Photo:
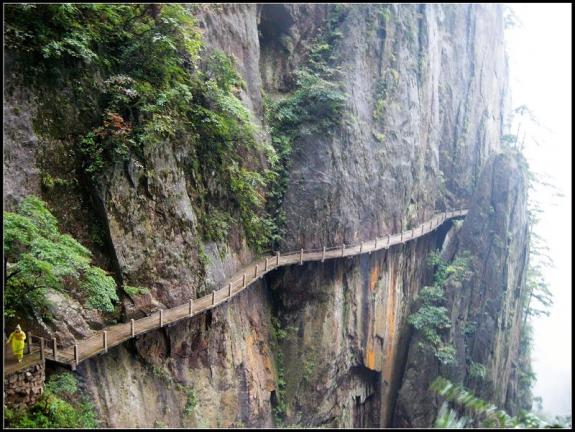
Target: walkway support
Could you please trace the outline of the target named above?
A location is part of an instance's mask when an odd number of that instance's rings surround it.
[[[37,344],[34,352],[29,351],[31,346],[39,339],[41,357],[47,360],[56,361],[75,370],[79,363],[99,353],[106,352],[110,346],[114,346],[136,336],[135,319],[130,319],[130,324],[121,324],[109,326],[102,330],[102,335],[96,333],[95,337],[84,341],[78,341],[74,345],[58,347],[56,338],[52,338],[52,347],[45,347],[46,341],[42,338],[29,334],[29,342],[26,347],[26,352],[37,355]],[[189,299],[189,305],[183,304],[167,310],[166,320],[164,320],[164,309],[158,309],[159,318],[154,318],[153,313],[149,316],[138,320],[138,333],[142,334],[192,316],[221,304],[257,280],[259,264],[253,263],[247,266],[247,273],[239,272],[233,275],[228,279],[227,284],[198,299]],[[318,261],[320,256],[320,250],[306,252],[300,248],[298,256],[298,251],[290,252],[284,260],[286,265],[292,265],[306,261]],[[411,237],[415,238],[425,234],[427,229],[425,220],[421,227],[421,233],[418,227],[395,234],[393,245],[391,241],[391,233],[387,234],[387,247],[410,241],[409,235],[411,230]],[[438,213],[432,216],[429,222],[429,230],[440,225],[444,221],[453,219],[466,214],[467,210],[453,210],[455,211]],[[369,243],[366,251],[365,245],[366,241],[361,240],[349,246],[348,256],[353,256],[377,250],[379,238],[375,237],[373,250]],[[346,246],[342,241],[340,252],[338,245],[328,251],[324,245],[321,250],[321,260],[332,259],[345,256]],[[275,260],[276,266],[280,267],[280,252],[276,251],[275,256],[264,257],[264,273],[270,269],[269,265]],[[250,266],[255,265],[254,278],[247,279],[246,275],[251,275]],[[241,280],[242,287],[234,293],[234,284],[239,284]],[[82,344],[82,357],[80,357],[80,344]],[[216,304],[216,293],[220,300]]]
[[[53,338],[53,355],[55,360],[57,360],[57,343],[56,338]]]

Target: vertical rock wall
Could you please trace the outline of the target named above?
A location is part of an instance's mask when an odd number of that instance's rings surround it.
[[[307,134],[296,141],[283,205],[287,227],[286,249],[318,247],[375,238],[421,222],[435,210],[467,206],[475,188],[487,186],[478,180],[489,156],[499,151],[499,138],[503,133],[507,93],[507,67],[504,51],[501,7],[493,5],[193,5],[207,50],[220,49],[232,56],[247,87],[239,95],[267,140],[263,95],[281,99],[293,91],[294,72],[306,62],[305,54],[327,19],[339,17],[341,37],[334,49],[341,60],[342,75],[338,82],[347,96],[340,125],[328,135]],[[286,401],[286,422],[305,425],[354,426],[386,426],[391,423],[428,425],[433,414],[432,403],[411,397],[425,394],[425,383],[413,373],[424,370],[432,377],[435,366],[424,358],[419,364],[406,320],[416,293],[431,277],[424,261],[430,250],[442,244],[444,231],[386,252],[280,270],[217,310],[183,323],[144,335],[82,365],[77,372],[83,375],[103,420],[109,427],[196,426],[271,426],[280,395]],[[156,308],[181,304],[200,291],[210,290],[254,256],[239,233],[233,233],[229,244],[205,244],[209,265],[201,265],[197,218],[185,166],[190,144],[186,137],[159,145],[145,157],[147,173],[134,161],[111,168],[95,197],[110,248],[108,267],[116,269],[120,281],[151,287],[151,293],[138,300],[125,299],[124,316],[138,316]],[[508,379],[517,337],[518,303],[510,293],[522,285],[519,267],[526,238],[516,232],[513,249],[491,248],[492,267],[506,272],[506,284],[492,285],[490,294],[476,299],[476,287],[453,295],[453,304],[474,308],[491,296],[500,300],[485,309],[492,316],[482,334],[497,328],[496,341],[479,339],[472,348],[474,359],[490,362],[490,377],[496,382]],[[15,107],[28,102],[16,92],[8,108],[7,133],[10,143],[3,164],[11,179],[4,182],[7,203],[41,190],[29,144],[36,138],[29,115],[35,107],[19,111]],[[67,207],[59,215],[70,225],[91,223],[83,211],[67,211],[78,204],[63,199]],[[494,230],[504,233],[498,223],[517,226],[524,222],[507,220],[514,214],[507,206],[489,221]],[[502,403],[506,389],[496,386],[483,395]],[[272,316],[277,318],[286,336],[274,344]],[[475,226],[476,215],[489,210],[485,200],[475,206],[468,226]],[[495,197],[509,172],[487,168],[501,179],[492,190]],[[44,157],[43,167],[66,167],[62,160]],[[466,234],[470,246],[479,256],[485,245],[471,242],[474,234]],[[55,145],[40,137],[37,145],[45,153]],[[71,330],[62,325],[61,336],[72,337]],[[488,359],[480,358],[485,348],[494,350]],[[479,273],[474,286],[485,287]],[[285,376],[285,387],[279,383],[278,374]]]
[[[405,375],[399,394],[392,424],[397,427],[425,427],[431,425],[437,411],[438,398],[428,390],[430,383],[440,374],[471,389],[478,397],[508,409],[514,406],[513,401],[507,399],[509,389],[517,386],[516,371],[519,359],[519,339],[523,320],[522,311],[526,293],[525,282],[528,260],[527,190],[526,169],[521,157],[504,154],[492,157],[483,173],[466,218],[460,230],[445,245],[442,254],[448,262],[467,251],[472,254],[471,266],[472,278],[461,282],[448,282],[446,289],[452,325],[448,339],[457,347],[456,364],[452,366],[442,366],[434,356],[420,347],[421,338],[418,334],[410,340]],[[487,372],[484,378],[475,377],[469,370],[472,362],[483,365]]]

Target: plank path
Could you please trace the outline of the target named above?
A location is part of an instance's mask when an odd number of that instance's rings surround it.
[[[353,245],[345,245],[317,250],[303,250],[287,253],[264,256],[244,267],[227,280],[222,288],[198,299],[191,299],[186,303],[172,308],[159,310],[144,318],[110,326],[85,339],[77,341],[75,345],[64,347],[58,345],[56,339],[49,340],[29,334],[26,357],[31,356],[39,361],[45,359],[65,365],[75,370],[79,363],[98,354],[107,352],[111,348],[137,336],[204,312],[230,300],[267,273],[279,267],[307,262],[354,256],[389,248],[398,244],[402,244],[428,234],[447,221],[467,215],[467,209],[462,209],[435,214],[431,219],[412,229]],[[10,369],[18,369],[19,365],[10,364]],[[28,360],[22,363],[29,364]]]

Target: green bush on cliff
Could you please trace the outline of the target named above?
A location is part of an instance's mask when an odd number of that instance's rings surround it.
[[[92,259],[91,252],[69,235],[60,233],[56,219],[48,209],[45,203],[35,196],[28,196],[22,200],[17,213],[4,212],[4,250],[5,260],[4,291],[5,316],[33,317],[38,314],[44,317],[49,317],[46,295],[48,289],[68,292],[78,289],[85,295],[88,307],[108,312],[114,311],[113,303],[118,301],[115,280],[103,270],[90,264]]]
[[[225,202],[235,202],[235,208],[217,208],[221,212],[226,212],[243,227],[250,246],[260,251],[270,243],[275,222],[265,213],[266,190],[270,175],[258,165],[266,165],[254,151],[257,147],[255,136],[256,129],[238,96],[245,84],[235,70],[234,59],[219,51],[203,53],[200,63],[201,35],[190,7],[178,4],[64,4],[60,5],[6,5],[6,46],[17,55],[23,77],[40,86],[41,90],[57,93],[73,89],[72,103],[66,104],[52,103],[48,110],[52,117],[63,117],[64,110],[79,112],[78,123],[70,127],[49,126],[49,132],[59,139],[73,139],[78,143],[74,149],[80,172],[91,182],[97,183],[108,168],[134,159],[144,166],[150,155],[161,146],[183,141],[189,152],[186,173],[194,192],[201,221],[209,218],[208,210]],[[263,148],[264,157],[273,159],[273,148]],[[215,237],[222,239],[222,231],[219,226]],[[235,164],[239,169],[229,170]]]
[[[452,364],[456,362],[456,352],[454,347],[442,341],[441,332],[452,327],[448,309],[443,305],[444,299],[444,286],[448,279],[459,281],[469,278],[471,274],[468,269],[470,257],[466,252],[449,264],[442,259],[439,253],[433,251],[428,258],[428,263],[435,267],[433,286],[423,287],[419,294],[420,308],[408,317],[408,321],[422,336],[424,341],[421,346],[432,350],[436,358],[443,364]]]
[[[476,379],[481,380],[485,379],[487,373],[487,369],[483,364],[475,362],[472,361],[468,367],[468,371],[470,376]]]
[[[5,419],[7,427],[18,428],[94,428],[98,426],[94,405],[78,393],[78,384],[75,375],[69,372],[64,373],[52,375],[46,383],[43,395],[33,406],[26,410],[5,409]]]

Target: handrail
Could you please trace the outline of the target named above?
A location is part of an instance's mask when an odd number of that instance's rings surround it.
[[[299,265],[309,261],[322,261],[333,258],[354,256],[389,248],[398,244],[403,244],[426,234],[432,231],[449,219],[465,215],[467,210],[460,209],[447,212],[434,213],[430,219],[417,226],[395,234],[389,234],[369,240],[361,240],[354,243],[322,248],[287,252],[276,251],[274,255],[260,256],[253,262],[245,266],[225,282],[224,286],[200,298],[191,299],[184,304],[171,308],[158,310],[143,318],[109,326],[87,338],[76,342],[73,346],[58,346],[55,337],[46,348],[44,339],[30,334],[28,351],[34,338],[39,339],[41,356],[50,360],[69,365],[74,369],[81,361],[103,352],[107,352],[110,348],[139,335],[174,323],[182,319],[188,318],[226,302],[245,289],[255,281],[276,268],[288,265]]]

